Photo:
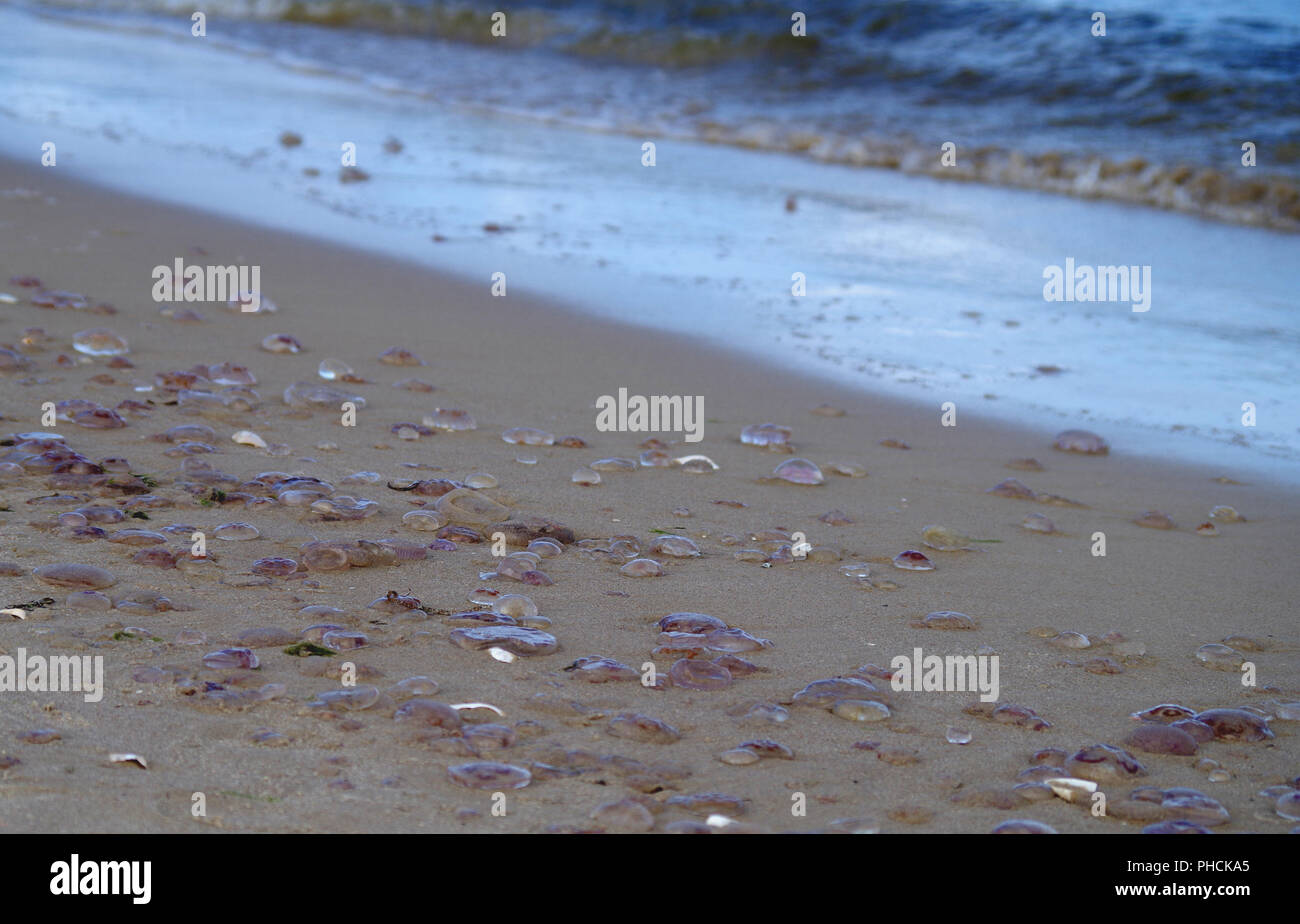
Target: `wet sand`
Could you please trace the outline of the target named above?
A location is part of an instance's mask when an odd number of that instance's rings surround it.
[[[1169,701],[1198,710],[1300,701],[1300,634],[1288,609],[1300,594],[1293,558],[1300,504],[1294,493],[1249,477],[1132,457],[1119,444],[1104,458],[1053,451],[1053,432],[1018,431],[958,410],[958,427],[941,427],[939,408],[920,409],[781,373],[683,340],[594,320],[526,295],[527,281],[511,277],[509,298],[417,267],[80,186],[47,171],[0,164],[0,289],[19,301],[0,306],[0,346],[17,346],[25,328],[42,327],[51,340],[27,370],[0,377],[3,432],[41,431],[40,404],[84,397],[111,408],[126,399],[156,403],[121,429],[53,428],[91,460],[123,455],[174,504],[103,529],[193,524],[209,534],[211,575],[133,564],[134,546],[59,538],[50,528],[57,516],[86,502],[27,504],[54,491],[43,474],[0,483],[0,559],[21,564],[27,575],[0,577],[5,606],[50,595],[57,603],[0,623],[2,653],[103,655],[107,681],[102,703],[72,693],[0,694],[0,755],[20,761],[0,772],[0,830],[9,832],[402,831],[530,832],[611,827],[589,816],[598,805],[635,795],[661,830],[696,816],[671,798],[717,792],[748,800],[739,821],[767,831],[818,831],[845,817],[885,832],[986,832],[1010,818],[1033,818],[1065,833],[1137,833],[1144,822],[1091,816],[1082,805],[1010,794],[1036,750],[1121,743],[1136,725],[1128,714]],[[419,499],[383,483],[492,473],[512,516],[551,516],[584,540],[634,534],[644,550],[662,529],[694,538],[702,558],[663,558],[664,577],[635,579],[573,546],[541,564],[553,587],[478,577],[496,566],[488,544],[464,544],[415,562],[250,582],[249,565],[317,538],[434,540],[400,521]],[[744,724],[726,711],[750,700],[787,704],[803,686],[920,648],[928,654],[971,654],[984,645],[1000,657],[1000,700],[1030,707],[1051,726],[1038,731],[963,713],[976,694],[882,692],[893,714],[883,722],[851,722],[824,709],[789,704],[785,723]],[[1216,832],[1283,831],[1290,827],[1257,792],[1295,778],[1295,721],[1274,717],[1270,741],[1205,741],[1193,757],[1134,752],[1146,775],[1102,785],[1112,804],[1138,786],[1193,787],[1222,802],[1231,819]],[[715,692],[588,682],[565,668],[584,655],[608,656],[639,670],[657,641],[656,619],[680,611],[710,614],[774,643],[744,656],[764,669]],[[379,516],[327,523],[298,506],[201,506],[155,433],[196,422],[217,431],[205,461],[242,482],[265,470],[309,474],[380,504]],[[338,687],[337,664],[350,659],[380,691],[413,674],[435,678],[440,703],[483,701],[500,706],[515,743],[465,757],[463,738],[417,741],[388,700],[356,712],[310,709],[314,695]],[[648,433],[598,432],[595,401],[622,388],[633,394],[704,396],[704,439],[669,452],[708,455],[721,470],[696,476],[671,467],[605,473],[593,488],[570,483],[573,471],[599,458],[637,458]],[[415,596],[431,611],[462,612],[479,586],[532,596],[560,644],[557,653],[505,662],[451,645],[442,616],[400,620],[365,607],[390,590]],[[159,315],[149,272],[181,257],[195,264],[257,264],[278,314],[235,314],[216,304],[191,304],[207,321],[184,324]],[[297,611],[315,603],[345,610],[335,621],[368,635],[369,647],[332,658],[295,658],[277,646],[258,649],[258,671],[211,670],[199,660],[251,628],[273,626],[297,633],[318,620]],[[130,383],[224,359],[249,366],[261,404],[252,412],[193,416]],[[30,570],[57,562],[86,562],[113,571],[115,601],[134,588],[164,593],[179,608],[155,613],[74,611]],[[324,358],[340,358],[372,384],[351,386],[368,401],[351,429],[335,411],[292,411],[280,398],[292,382],[313,382]],[[864,465],[865,479],[829,473],[821,486],[759,482],[789,456],[739,443],[742,428],[769,420],[792,428],[797,458]],[[481,758],[533,769],[532,784],[507,793],[505,815],[494,817],[492,793],[455,784],[446,769]],[[801,531],[841,561],[737,562],[755,532]],[[105,358],[59,367],[77,330],[109,326],[129,340],[131,368],[112,369]],[[1197,663],[1195,649],[1234,635],[1254,639],[1257,686]],[[38,308],[10,277],[24,276],[116,306],[116,315]],[[441,407],[469,410],[479,428],[404,441],[389,430]],[[640,712],[676,726],[681,739],[664,745],[609,735],[610,717]],[[284,683],[279,697],[234,709],[181,690],[208,681],[239,691]],[[796,755],[735,767],[718,754],[752,739],[774,739]],[[500,432],[519,425],[582,438],[588,448],[507,445]],[[937,523],[986,541],[963,553],[924,549],[919,530]],[[986,493],[1006,477],[1087,506],[1055,506]],[[914,629],[913,621],[942,609],[970,615],[975,631]],[[1221,503],[1247,517],[1206,538],[1194,530]],[[871,589],[840,574],[840,565],[861,561],[897,589]],[[1076,651],[1050,645],[1040,627],[1086,633],[1095,647]],[[233,520],[254,524],[260,539],[222,543],[211,530]],[[925,550],[935,571],[899,571],[889,561],[903,549]],[[241,428],[293,450],[280,457],[230,441]],[[272,355],[258,344],[277,331],[298,337],[304,352]],[[423,367],[386,366],[377,356],[395,345],[422,356]],[[177,668],[181,682],[139,683],[131,675],[140,667]],[[1150,508],[1170,515],[1175,530],[1142,529],[1131,521]],[[1060,534],[1032,533],[1019,525],[1030,512],[1050,516]],[[107,762],[115,751],[144,755],[149,769]],[[1082,662],[1109,656],[1123,672],[1094,674]],[[119,506],[137,496],[107,489],[91,503]],[[431,395],[392,387],[413,376],[434,384]],[[363,469],[383,476],[375,485],[338,484]],[[173,644],[184,628],[204,632],[204,645]],[[1043,472],[1007,469],[1020,456],[1039,459]],[[836,508],[854,522],[832,527],[817,518]],[[20,740],[36,728],[60,733],[45,744]],[[136,625],[162,641],[113,637]],[[193,793],[206,794],[207,817],[191,815]],[[1106,533],[1106,557],[1090,554],[1095,531]],[[970,744],[948,743],[949,726],[970,732]],[[839,418],[810,412],[822,403],[845,409]],[[806,794],[807,816],[791,815],[796,793]],[[1231,776],[1211,783],[1206,757]],[[1141,644],[1103,643],[1109,631]]]

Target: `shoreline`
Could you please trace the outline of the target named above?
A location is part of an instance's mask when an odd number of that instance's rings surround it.
[[[624,783],[595,787],[588,775],[533,781],[504,820],[489,815],[485,793],[456,786],[445,777],[454,754],[395,735],[391,716],[358,712],[325,719],[304,704],[331,684],[271,646],[257,681],[285,683],[284,697],[242,711],[203,707],[128,679],[139,665],[196,667],[199,651],[169,642],[183,626],[202,630],[216,649],[254,626],[306,627],[298,606],[330,603],[373,640],[354,660],[383,673],[379,688],[421,673],[439,681],[438,700],[495,702],[518,727],[518,741],[488,759],[540,762],[556,746],[681,765],[692,775],[643,796],[657,803],[656,826],[691,817],[666,803],[675,794],[727,791],[750,801],[744,821],[772,830],[822,830],[836,817],[874,817],[883,831],[987,831],[1008,817],[1035,817],[1065,832],[1139,830],[1055,800],[1016,807],[950,801],[957,790],[1009,792],[1033,750],[1118,741],[1132,729],[1128,713],[1173,700],[1197,708],[1296,700],[1296,638],[1287,613],[1300,584],[1287,562],[1300,508],[1296,492],[1251,476],[1243,486],[1210,481],[1239,473],[1140,459],[1116,445],[1104,459],[1052,451],[1052,433],[1010,427],[963,411],[955,429],[913,407],[673,336],[592,317],[530,295],[501,297],[420,266],[133,198],[0,161],[0,188],[37,187],[42,197],[3,199],[1,287],[22,300],[0,308],[0,343],[35,325],[53,338],[28,387],[5,380],[0,407],[6,432],[38,429],[40,401],[86,396],[110,405],[133,395],[128,379],[228,359],[257,373],[262,406],[239,420],[294,453],[277,458],[230,443],[235,418],[188,418],[165,406],[119,430],[57,429],[88,456],[125,455],[179,505],[156,513],[156,523],[243,520],[260,525],[262,538],[221,548],[220,580],[234,581],[255,556],[290,554],[305,539],[330,535],[423,538],[400,525],[410,499],[373,484],[350,490],[381,503],[381,515],[354,523],[319,523],[277,507],[186,508],[174,461],[143,437],[191,419],[215,427],[213,465],[244,480],[260,470],[308,471],[334,480],[363,468],[393,479],[495,474],[513,513],[554,516],[585,539],[684,527],[705,553],[701,560],[664,560],[665,577],[636,581],[571,549],[547,563],[554,587],[492,582],[504,592],[529,593],[552,622],[561,652],[508,665],[450,646],[441,621],[374,625],[366,602],[392,589],[455,612],[493,563],[486,545],[469,545],[423,562],[329,574],[251,587],[140,567],[117,545],[56,540],[28,527],[66,508],[22,506],[44,478],[3,484],[2,558],[32,565],[81,560],[114,570],[121,583],[174,593],[195,608],[145,615],[56,610],[2,626],[0,647],[91,649],[107,658],[106,709],[59,697],[53,713],[28,700],[7,719],[1,751],[22,759],[4,778],[9,830],[207,830],[187,812],[191,790],[210,793],[210,826],[233,830],[543,830],[552,825],[592,825],[591,810],[634,789]],[[987,723],[960,711],[970,696],[891,694],[892,719],[867,726],[797,707],[783,726],[745,727],[725,713],[742,700],[786,701],[806,683],[921,648],[943,652],[989,646],[1002,657],[1002,699],[1028,705],[1054,724],[1044,732]],[[601,654],[637,668],[654,646],[653,618],[681,610],[712,614],[776,644],[752,656],[765,670],[718,692],[643,691],[638,684],[585,684],[562,669],[577,656]],[[572,470],[604,456],[636,457],[643,434],[598,432],[596,400],[623,387],[635,395],[704,395],[704,439],[672,450],[709,455],[722,469],[704,477],[661,468],[606,474],[595,488],[570,483]],[[192,327],[162,318],[149,296],[151,267],[185,260],[274,266],[276,314],[240,315],[196,304],[208,322]],[[1205,744],[1201,753],[1231,769],[1230,782],[1208,785],[1194,758],[1142,755],[1152,785],[1199,787],[1225,802],[1234,820],[1224,831],[1281,830],[1253,813],[1254,792],[1284,775],[1290,722],[1275,721],[1276,741]],[[328,357],[343,359],[369,381],[354,433],[336,426],[329,412],[291,413],[278,396]],[[770,420],[793,428],[798,457],[865,465],[867,478],[828,477],[821,487],[758,483],[788,457],[738,443],[741,428]],[[1119,629],[1147,649],[1116,675],[1090,674],[1029,630],[1046,625],[1099,637]],[[812,543],[839,549],[842,561],[760,565],[732,560],[752,532],[802,529]],[[76,329],[108,325],[130,340],[135,371],[50,365]],[[936,522],[994,541],[971,552],[933,553],[934,573],[892,570],[888,560]],[[1256,653],[1261,688],[1244,691],[1234,673],[1199,666],[1192,650],[1235,634],[1275,641]],[[35,308],[7,279],[25,274],[118,306],[114,317]],[[470,410],[479,429],[403,442],[388,429],[438,406]],[[602,717],[640,711],[676,725],[682,740],[665,745],[608,736]],[[741,741],[765,736],[792,747],[797,759],[733,768],[715,756]],[[498,434],[516,425],[583,437],[589,449],[508,446]],[[1007,477],[1089,506],[1068,509],[993,496],[986,490]],[[910,621],[940,609],[971,614],[976,632],[915,631]],[[1215,504],[1232,504],[1248,518],[1207,539],[1191,531]],[[867,591],[838,574],[838,564],[864,560],[899,589]],[[306,352],[275,356],[257,347],[272,332],[296,335]],[[394,345],[417,352],[428,365],[395,369],[374,359]],[[104,754],[127,749],[151,758],[146,772],[105,765]],[[1142,529],[1130,521],[1149,507],[1169,513],[1178,530]],[[1051,516],[1062,533],[1037,535],[1017,525],[1030,512]],[[12,738],[38,725],[62,728],[64,737],[44,745]],[[132,643],[111,637],[132,624],[156,630],[160,643]],[[791,788],[817,795],[806,819],[789,817]],[[5,579],[15,597],[51,592],[30,577]],[[289,745],[270,749],[249,740],[263,726],[284,734]],[[947,726],[965,726],[976,738],[965,748],[944,741]],[[430,395],[390,387],[413,375],[436,385]],[[1007,470],[1008,459],[1035,456],[1045,472]],[[1096,529],[1110,537],[1106,558],[1088,553]],[[838,507],[855,522],[832,527],[817,518]],[[842,418],[809,413],[823,402],[846,409]],[[571,713],[539,695],[582,703]],[[402,467],[411,461],[440,468],[436,475]],[[114,384],[88,384],[89,373],[109,373]],[[909,451],[880,447],[880,439],[905,440]]]

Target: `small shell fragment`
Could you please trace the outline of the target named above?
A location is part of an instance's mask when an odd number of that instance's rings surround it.
[[[108,760],[113,763],[128,763],[133,764],[143,769],[148,769],[147,762],[144,757],[134,753],[125,752],[123,753],[109,753]]]
[[[267,448],[267,443],[261,436],[250,430],[240,430],[231,435],[232,441],[238,444],[252,446],[256,448],[263,449]]]
[[[1089,798],[1098,788],[1098,783],[1091,780],[1069,777],[1048,778],[1045,782],[1058,797],[1068,802],[1073,802]]]

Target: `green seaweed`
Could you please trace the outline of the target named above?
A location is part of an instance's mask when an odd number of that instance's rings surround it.
[[[289,646],[283,649],[284,653],[294,656],[300,657],[317,656],[324,656],[328,657],[337,655],[335,651],[315,644],[310,642],[303,641]]]

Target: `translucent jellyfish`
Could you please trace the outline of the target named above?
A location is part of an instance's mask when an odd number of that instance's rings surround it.
[[[726,623],[716,617],[697,613],[682,612],[668,615],[658,621],[657,625],[661,632],[681,632],[702,634],[717,629],[727,629]]]
[[[713,651],[730,652],[742,652],[755,651],[773,647],[773,643],[769,639],[758,638],[739,628],[716,628],[705,633],[705,642],[708,648]]]
[[[528,786],[532,779],[532,773],[523,767],[497,762],[475,762],[448,767],[448,775],[456,783],[471,788],[485,790],[493,790],[520,789]]]
[[[941,551],[948,551],[971,550],[973,539],[950,527],[932,525],[924,527],[921,531],[922,540],[927,547]]]
[[[73,338],[73,346],[76,351],[86,355],[95,356],[115,356],[124,355],[129,352],[129,346],[126,339],[111,329],[102,327],[84,330],[76,333]]]
[[[594,486],[600,484],[602,479],[599,473],[588,468],[580,468],[573,473],[570,479],[572,483],[585,486]]]
[[[422,675],[418,675],[403,679],[392,686],[386,691],[388,696],[395,701],[403,701],[418,697],[432,696],[437,693],[439,686],[437,682],[431,678]]]
[[[1036,497],[1035,492],[1026,485],[1014,478],[1007,478],[985,492],[1008,498],[1032,500]]]
[[[527,550],[536,554],[541,558],[550,558],[558,556],[563,553],[563,547],[560,543],[550,539],[536,539],[528,543]]]
[[[672,460],[669,454],[663,450],[657,449],[644,450],[639,456],[638,461],[639,465],[646,467],[667,467],[672,464]]]
[[[371,517],[379,513],[380,509],[376,501],[341,494],[317,500],[310,504],[310,510],[326,520],[357,520]]]
[[[1081,749],[1067,759],[1065,766],[1066,771],[1074,776],[1097,782],[1104,783],[1146,775],[1146,770],[1132,755],[1120,748],[1105,744],[1096,744]]]
[[[792,433],[790,428],[770,423],[763,423],[746,427],[741,432],[740,439],[742,443],[755,446],[772,449],[778,449],[788,446]]]
[[[545,446],[554,445],[555,439],[553,434],[538,429],[525,427],[509,428],[501,434],[503,441],[512,444],[538,446]]]
[[[1064,431],[1056,435],[1053,444],[1053,448],[1060,451],[1093,455],[1107,455],[1109,451],[1109,446],[1103,438],[1089,431],[1073,429]]]
[[[837,462],[831,462],[826,465],[826,469],[834,474],[845,477],[858,478],[867,477],[868,473],[865,467],[857,463]]]
[[[1210,518],[1222,522],[1245,522],[1245,519],[1234,507],[1223,505],[1212,507],[1209,513]]]
[[[459,488],[442,495],[435,504],[435,509],[445,517],[448,522],[474,525],[491,523],[501,519],[509,513],[508,509],[480,492],[467,488]]]
[[[605,657],[590,656],[578,659],[566,669],[581,679],[593,683],[637,681],[641,676],[635,669],[614,659]]]
[[[309,542],[300,547],[299,552],[300,558],[309,571],[334,571],[343,570],[351,566],[347,552],[341,545],[331,542]]]
[[[1196,739],[1184,731],[1171,725],[1152,723],[1143,723],[1125,738],[1123,744],[1133,749],[1150,753],[1190,756],[1196,753],[1198,745]]]
[[[353,403],[358,410],[366,407],[366,399],[360,395],[316,383],[297,382],[286,388],[283,394],[284,403],[290,407],[339,409],[344,402]]]
[[[537,605],[530,597],[520,594],[505,594],[492,603],[492,612],[512,617],[516,619],[536,617],[539,611]]]
[[[1169,516],[1159,511],[1151,510],[1147,510],[1142,512],[1133,522],[1137,525],[1142,527],[1165,530],[1171,530],[1177,527]]]
[[[1275,737],[1265,718],[1249,711],[1231,708],[1216,708],[1203,711],[1195,716],[1196,720],[1209,726],[1214,732],[1216,738],[1222,740],[1250,742],[1271,739]]]
[[[1219,535],[1219,531],[1213,523],[1206,521],[1195,528],[1196,535],[1212,537]]]
[[[688,658],[683,658],[674,662],[669,672],[669,676],[674,686],[690,689],[708,691],[723,689],[732,683],[732,675],[727,668],[714,662]]]
[[[212,532],[213,537],[226,541],[245,541],[255,539],[260,536],[260,530],[251,524],[244,522],[232,522],[219,525]]]
[[[299,340],[294,336],[283,333],[273,333],[263,338],[260,345],[263,350],[279,354],[292,354],[301,352],[303,348]]]
[[[86,611],[104,611],[112,608],[112,600],[107,596],[97,591],[77,591],[68,595],[64,604],[71,609]]]
[[[218,364],[207,367],[207,376],[214,384],[229,386],[245,386],[257,384],[256,376],[244,365],[230,361],[224,361]]]
[[[679,467],[681,471],[691,474],[710,474],[719,470],[720,466],[708,457],[700,454],[695,454],[672,458],[671,463]]]
[[[679,558],[698,557],[702,554],[697,544],[687,537],[675,535],[661,535],[651,543],[648,550],[650,554],[655,554]]]
[[[662,566],[652,559],[644,558],[637,558],[624,564],[619,570],[624,576],[636,578],[663,576],[664,572]]]
[[[427,426],[448,431],[467,431],[477,429],[477,424],[473,416],[467,411],[456,409],[435,408],[432,413],[423,417],[422,423]]]
[[[71,417],[72,422],[78,426],[90,429],[114,429],[124,427],[128,424],[116,411],[107,408],[97,407],[76,412]]]
[[[1042,514],[1034,513],[1026,516],[1021,524],[1024,529],[1045,533],[1052,533],[1056,532],[1056,527],[1052,520]]]
[[[1195,711],[1180,705],[1169,703],[1163,703],[1130,715],[1134,720],[1157,722],[1166,724],[1177,720],[1195,717]]]
[[[1037,460],[1033,458],[1016,458],[1009,460],[1004,467],[1014,470],[1023,471],[1040,472],[1045,470],[1043,465]]]
[[[606,732],[613,736],[647,743],[662,744],[674,743],[680,739],[680,732],[670,724],[646,715],[637,713],[622,713],[613,717],[606,725]]]
[[[796,705],[823,708],[830,708],[838,701],[856,699],[869,699],[870,695],[878,692],[876,687],[866,680],[855,678],[832,678],[811,682],[793,696],[792,702]]]
[[[1044,823],[1030,819],[1011,819],[1000,823],[992,829],[991,834],[1003,835],[1022,834],[1045,834],[1049,835],[1059,833],[1052,827]]]
[[[97,590],[112,586],[118,580],[112,573],[102,568],[86,564],[74,563],[56,563],[35,568],[32,573],[39,581],[54,586],[72,588],[78,590]]]
[[[425,363],[415,354],[409,350],[398,347],[392,347],[379,354],[378,359],[381,363],[397,366],[421,366]]]
[[[323,633],[321,637],[321,644],[336,651],[349,651],[364,647],[369,643],[367,637],[364,633],[339,629],[332,629]]]
[[[1239,671],[1246,658],[1241,652],[1227,645],[1213,643],[1200,646],[1195,652],[1196,659],[1205,666],[1215,670],[1232,671]]]
[[[491,474],[483,473],[472,473],[463,480],[466,487],[474,489],[488,489],[497,487],[499,483],[497,478]]]
[[[1091,647],[1092,642],[1085,634],[1073,631],[1064,631],[1049,639],[1049,643],[1056,647],[1070,649],[1085,649]]]
[[[371,708],[380,701],[380,692],[377,687],[367,685],[327,691],[317,694],[315,701],[311,705],[319,705],[332,710],[359,711]]]
[[[922,553],[915,550],[906,550],[896,555],[892,560],[893,566],[902,570],[921,571],[935,570],[935,565]]]
[[[808,485],[820,485],[824,483],[824,476],[818,466],[808,460],[800,458],[785,460],[774,469],[773,476],[781,480],[795,484]]]
[[[256,655],[251,649],[243,647],[232,647],[217,650],[204,655],[202,662],[206,667],[221,670],[234,668],[245,669],[256,669],[259,665],[259,661]]]
[[[478,650],[491,647],[499,647],[519,656],[547,655],[555,651],[559,644],[555,637],[541,630],[514,626],[487,626],[482,627],[454,629],[450,636],[452,642],[463,649]]]
[[[913,623],[914,627],[919,628],[948,630],[974,630],[976,626],[973,620],[968,616],[959,612],[951,611],[936,611],[928,614],[923,618]]]
[[[838,717],[851,721],[860,722],[878,722],[890,717],[891,713],[889,709],[885,704],[872,700],[843,699],[837,701],[832,705],[831,712]]]

